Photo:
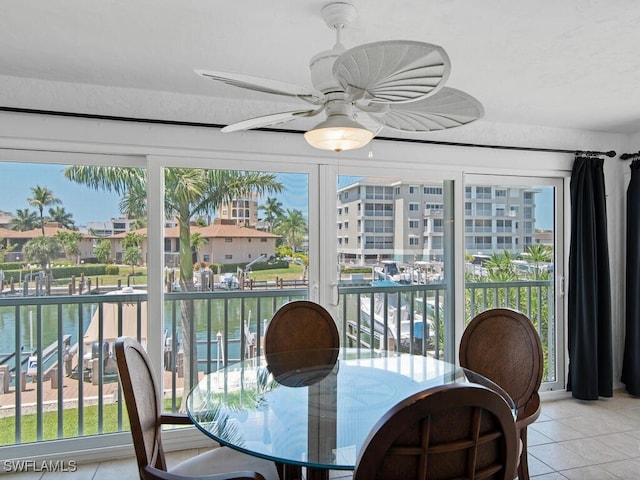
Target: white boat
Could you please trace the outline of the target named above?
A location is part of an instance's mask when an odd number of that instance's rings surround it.
[[[226,273],[219,275],[219,287],[225,289],[239,289],[239,282],[238,278],[235,274],[231,273]]]
[[[383,337],[386,328],[388,338],[395,340],[400,349],[408,350],[411,342],[411,325],[413,321],[413,335],[414,347],[420,344],[425,337],[429,342],[435,331],[434,327],[435,313],[435,302],[427,300],[427,323],[424,322],[421,308],[415,308],[412,316],[408,305],[403,301],[398,309],[397,300],[398,296],[394,294],[387,295],[387,308],[385,320],[385,293],[375,293],[373,304],[374,331],[376,336]],[[363,295],[360,299],[360,306],[362,322],[369,328],[371,324],[371,297]],[[400,325],[400,337],[398,341],[398,321]]]
[[[381,262],[381,265],[373,267],[377,280],[382,280],[391,281],[402,284],[408,284],[412,283],[411,273],[407,272],[400,272],[396,262],[386,260]]]

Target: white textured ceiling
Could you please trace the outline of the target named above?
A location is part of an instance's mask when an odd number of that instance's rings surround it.
[[[302,102],[216,84],[193,73],[193,68],[212,69],[250,74],[310,86],[308,63],[312,56],[333,46],[335,36],[319,15],[327,0],[0,0],[0,106],[225,124],[256,116],[304,106]],[[529,2],[508,0],[350,0],[358,9],[358,18],[342,35],[346,47],[379,40],[404,39],[440,44],[448,52],[453,68],[447,85],[467,92],[482,102],[487,112],[484,121],[624,133],[640,133],[640,3],[636,0],[538,0]],[[305,124],[292,122],[286,128],[303,128]]]

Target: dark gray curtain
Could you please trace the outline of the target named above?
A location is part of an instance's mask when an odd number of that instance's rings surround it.
[[[621,379],[630,394],[640,396],[640,160],[635,160],[631,165],[631,177],[627,192],[627,219],[626,274],[626,327],[622,374]]]
[[[600,396],[611,397],[613,385],[610,278],[607,234],[607,223],[603,166],[603,159],[577,156],[574,162],[570,185],[571,207],[571,234],[568,283],[568,335],[569,373],[567,387],[575,398],[586,400],[596,400]]]

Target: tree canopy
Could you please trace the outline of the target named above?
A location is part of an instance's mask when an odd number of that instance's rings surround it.
[[[45,235],[44,224],[44,208],[50,205],[61,203],[60,199],[56,198],[51,190],[46,187],[37,185],[31,188],[33,196],[28,199],[29,204],[37,208],[39,212],[40,224],[43,236]]]

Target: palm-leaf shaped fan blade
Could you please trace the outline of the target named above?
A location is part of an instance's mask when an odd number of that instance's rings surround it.
[[[226,126],[220,130],[225,133],[264,127],[271,126],[291,121],[297,118],[315,116],[325,108],[323,107],[313,110],[299,110],[279,113],[262,116],[249,119]]]
[[[274,94],[299,98],[313,104],[320,105],[323,101],[323,94],[314,89],[291,84],[275,80],[242,74],[209,70],[202,70],[196,69],[195,72],[203,77],[238,87],[265,93]]]
[[[354,100],[368,100],[372,102],[387,103],[413,102],[433,93],[443,85],[448,78],[450,70],[450,62],[446,53],[441,47],[427,43],[410,41],[384,41],[361,45],[348,50],[341,54],[335,62],[333,68],[333,74],[341,87]]]
[[[434,94],[422,100],[414,102],[398,104],[390,104],[384,113],[371,113],[376,118],[386,127],[401,131],[424,132],[439,130],[461,126],[483,117],[484,110],[480,102],[473,97],[457,89],[445,87]]]

